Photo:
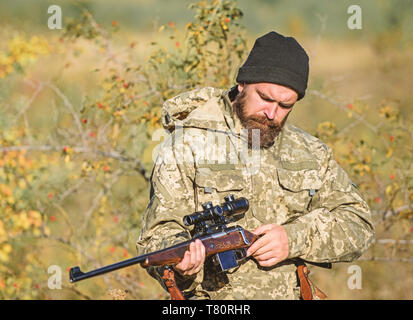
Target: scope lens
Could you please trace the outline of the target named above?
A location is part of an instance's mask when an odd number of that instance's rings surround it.
[[[193,224],[194,223],[192,218],[189,216],[184,216],[183,221],[186,226],[189,226]]]

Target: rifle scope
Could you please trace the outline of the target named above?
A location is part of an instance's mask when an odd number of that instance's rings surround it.
[[[242,197],[235,199],[233,195],[228,195],[230,196],[225,197],[225,203],[221,205],[213,206],[211,201],[203,204],[202,203],[203,211],[197,212],[187,215],[183,217],[183,221],[186,226],[195,225],[205,221],[211,220],[215,221],[222,220],[226,216],[237,214],[241,214],[247,211],[249,207],[249,203],[246,198]]]

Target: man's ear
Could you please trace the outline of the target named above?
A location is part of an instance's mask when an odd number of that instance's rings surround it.
[[[239,83],[238,86],[238,92],[242,92],[243,88],[244,90],[244,85],[246,84],[243,83]]]

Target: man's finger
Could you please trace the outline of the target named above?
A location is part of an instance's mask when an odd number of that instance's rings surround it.
[[[204,263],[205,257],[205,248],[202,243],[201,241],[198,245],[197,259],[197,263],[192,270],[192,273],[198,273],[201,269]]]
[[[198,240],[196,241],[199,241],[199,263],[203,264],[205,257],[205,247],[202,242],[203,241]]]
[[[199,244],[192,242],[190,247],[191,249],[191,253],[190,266],[189,271],[191,271],[198,266],[198,264],[200,252]]]
[[[261,237],[252,244],[247,251],[247,256],[253,255],[257,250],[266,245],[269,241],[265,235]]]
[[[174,266],[174,269],[183,274],[187,268],[188,262],[188,261],[190,258],[190,252],[188,251],[186,251],[183,258],[179,263]]]
[[[266,267],[270,267],[273,266],[279,262],[280,262],[280,260],[276,258],[271,258],[271,259],[263,261],[259,261],[260,266]]]
[[[196,263],[196,256],[197,254],[195,242],[191,242],[189,249],[191,254],[190,257],[188,267],[189,270],[193,268]]]
[[[256,250],[255,251],[252,255],[253,255],[255,259],[258,256],[272,252],[273,255],[276,251],[276,248],[275,248],[269,244],[271,243],[267,243],[265,244]]]
[[[202,242],[198,239],[195,241],[196,253],[196,264],[198,265],[202,260],[202,246],[203,246]]]
[[[273,228],[275,226],[271,224],[265,224],[267,225],[263,225],[259,227],[252,231],[254,234],[259,235],[267,232]]]
[[[195,249],[196,253],[195,258],[195,262],[193,268],[193,270],[198,270],[200,265],[203,263],[204,247],[202,243],[198,238],[195,242]]]
[[[191,275],[200,271],[204,263],[206,255],[206,251],[205,247],[202,242],[198,239],[190,243],[188,249],[185,253],[183,259],[179,263],[174,266],[174,269],[178,271],[182,275]]]
[[[254,254],[254,259],[258,261],[264,261],[268,260],[272,258],[274,258],[278,259],[279,257],[277,256],[279,256],[274,250],[270,250],[263,253],[258,254]]]

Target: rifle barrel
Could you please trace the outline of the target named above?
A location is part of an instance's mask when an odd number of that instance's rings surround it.
[[[119,262],[102,267],[85,273],[82,272],[78,266],[71,268],[69,272],[70,282],[75,282],[107,273],[136,264],[140,263],[144,263],[146,259],[157,254],[161,254],[167,252],[173,252],[177,248],[182,248],[186,249],[189,245],[190,242],[195,241],[192,239],[161,250],[154,252],[145,254],[138,256]]]
[[[107,273],[112,271],[130,266],[136,264],[144,262],[149,254],[145,254],[140,256],[139,256],[109,265],[100,268],[84,273],[80,269],[78,266],[71,268],[69,273],[70,277],[70,282],[75,282],[89,278]]]

